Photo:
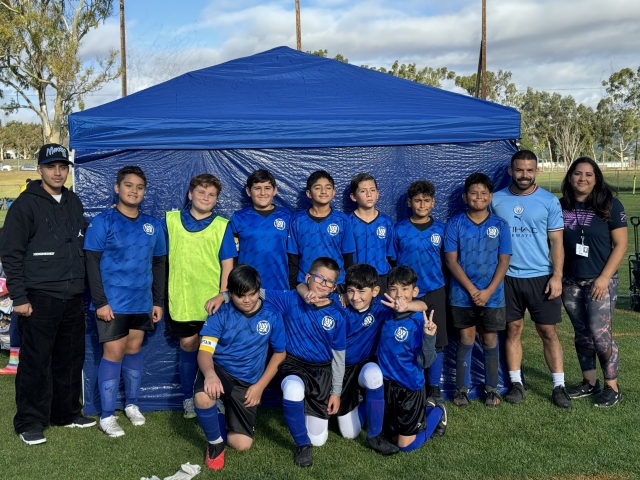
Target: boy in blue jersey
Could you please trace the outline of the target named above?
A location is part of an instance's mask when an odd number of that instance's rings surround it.
[[[314,260],[321,257],[333,258],[337,263],[340,270],[337,285],[344,285],[344,270],[353,264],[353,255],[355,251],[355,246],[349,218],[341,212],[332,209],[331,202],[336,192],[333,178],[328,172],[321,170],[312,173],[308,178],[306,194],[312,201],[312,205],[308,210],[298,212],[292,217],[288,242],[289,266],[289,280],[290,288],[294,289],[298,283],[304,283]]]
[[[437,327],[433,321],[434,311],[427,316],[426,312],[409,312],[401,313],[395,312],[393,318],[386,320],[382,326],[377,354],[379,366],[384,377],[385,404],[384,427],[386,435],[393,440],[401,451],[409,452],[418,448],[431,437],[443,435],[446,428],[446,409],[443,402],[438,401],[435,407],[427,406],[426,398],[424,370],[429,367],[436,357],[435,345]],[[393,299],[402,299],[408,303],[418,294],[416,273],[410,267],[400,266],[390,270],[388,280],[388,294]]]
[[[146,177],[138,166],[126,166],[119,170],[114,188],[119,200],[115,208],[110,208],[93,219],[86,233],[85,244],[88,280],[96,312],[99,340],[104,349],[98,370],[98,385],[102,409],[100,428],[106,434],[112,437],[119,437],[125,433],[116,421],[115,408],[121,372],[124,378],[126,402],[125,413],[134,426],[145,424],[145,417],[140,413],[137,403],[143,372],[143,358],[140,350],[146,331],[154,329],[154,323],[161,320],[163,311],[165,280],[166,245],[160,221],[139,211],[139,206],[143,199],[146,187]]]
[[[477,327],[484,348],[485,386],[485,406],[495,407],[501,402],[498,388],[498,357],[497,332],[504,330],[506,325],[504,288],[503,281],[509,265],[511,250],[510,232],[506,221],[487,211],[493,196],[494,184],[486,174],[475,172],[466,179],[463,200],[468,206],[467,212],[455,216],[449,221],[445,230],[444,250],[447,265],[452,275],[449,298],[454,328],[459,329],[460,339],[457,350],[455,404],[462,407],[470,405],[468,398],[472,353]]]
[[[380,295],[384,295],[386,288],[386,276],[391,267],[387,259],[393,256],[393,240],[392,236],[393,222],[389,217],[375,208],[379,195],[376,179],[368,173],[359,173],[352,178],[350,188],[350,199],[357,203],[357,209],[349,215],[353,232],[356,250],[354,258],[354,263],[364,263],[374,266],[378,274],[378,284],[380,288]]]
[[[169,278],[168,289],[170,317],[167,322],[170,332],[180,340],[179,361],[179,372],[183,395],[184,418],[195,418],[193,395],[193,387],[198,367],[197,362],[197,354],[199,343],[199,333],[207,317],[207,313],[203,306],[210,297],[227,288],[227,278],[232,268],[237,251],[228,220],[212,213],[222,189],[221,181],[211,174],[203,173],[190,179],[188,197],[190,204],[180,212],[167,212],[163,226],[166,232],[169,260]]]
[[[284,325],[280,314],[264,306],[259,297],[261,282],[259,273],[250,265],[239,265],[230,272],[228,279],[228,292],[232,302],[224,305],[215,314],[208,317],[201,331],[202,336],[198,356],[199,371],[194,385],[195,397],[195,410],[208,442],[205,463],[208,468],[219,470],[224,467],[224,443],[218,417],[217,399],[221,400],[225,408],[227,444],[237,450],[248,450],[253,442],[255,421],[262,394],[265,388],[278,371],[278,365],[286,358]],[[269,346],[274,351],[267,365],[266,363]]]
[[[427,180],[417,180],[408,187],[408,204],[413,213],[410,218],[398,222],[394,227],[393,235],[394,243],[393,252],[397,266],[407,266],[414,270],[418,277],[417,287],[420,295],[429,308],[428,312],[434,311],[433,320],[437,326],[436,345],[436,358],[426,373],[429,387],[427,400],[430,406],[434,406],[443,400],[440,389],[443,364],[443,349],[448,344],[447,327],[447,313],[445,283],[445,278],[442,267],[443,261],[442,250],[445,224],[433,219],[430,214],[435,205],[435,186]]]
[[[260,274],[263,287],[267,289],[285,290],[289,288],[288,279],[289,272],[288,268],[287,245],[291,215],[288,209],[273,204],[273,199],[277,192],[276,180],[268,170],[256,170],[247,177],[246,192],[251,199],[252,205],[235,212],[230,219],[231,227],[238,249],[238,263],[250,265],[257,269]]]

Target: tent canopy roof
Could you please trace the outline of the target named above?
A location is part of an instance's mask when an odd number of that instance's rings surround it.
[[[286,47],[280,47],[257,54],[188,73],[107,104],[72,114],[69,118],[71,146],[77,149],[207,149],[365,146],[452,143],[514,139],[520,137],[520,115],[515,109],[402,79],[383,73],[296,51]]]

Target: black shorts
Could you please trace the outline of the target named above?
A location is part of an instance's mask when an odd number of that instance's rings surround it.
[[[203,321],[187,321],[189,322],[176,321],[172,319],[167,319],[167,325],[172,336],[180,338],[188,338],[199,334],[205,322]]]
[[[492,308],[475,306],[473,307],[463,307],[451,306],[453,326],[458,329],[464,329],[472,327],[481,326],[486,332],[495,332],[505,330],[506,326],[505,307]]]
[[[313,363],[307,362],[292,355],[288,354],[284,361],[279,366],[279,373],[283,379],[291,374],[297,376],[303,381],[305,388],[305,396],[304,400],[305,414],[318,418],[325,419],[329,419],[328,408],[328,404],[332,383],[332,377],[331,362],[321,363]]]
[[[412,390],[399,386],[395,381],[384,380],[385,401],[384,424],[384,433],[390,438],[397,435],[408,436],[414,435],[426,429],[426,393],[424,385],[419,391]]]
[[[97,329],[100,343],[117,340],[128,335],[130,330],[135,330],[150,331],[154,329],[154,324],[152,318],[151,313],[146,314],[114,314],[114,319],[108,322],[101,320],[96,316]]]
[[[357,408],[360,402],[360,396],[365,396],[366,389],[361,387],[358,382],[359,375],[364,365],[372,361],[373,360],[368,359],[353,365],[347,365],[345,369],[340,406],[337,415],[342,416]]]
[[[226,427],[228,431],[239,433],[247,436],[253,439],[257,413],[257,406],[251,407],[247,407],[244,405],[246,393],[251,384],[235,378],[227,373],[223,368],[216,364],[214,364],[215,373],[219,378],[223,386],[224,392],[220,398],[224,405],[225,409],[225,413]],[[194,394],[204,392],[204,376],[200,370],[198,371],[194,385]]]
[[[386,299],[387,298],[383,296],[387,290],[388,286],[388,276],[389,275],[385,274],[383,275],[379,275],[377,285],[379,286],[380,290],[378,294],[378,297],[382,299]]]
[[[549,301],[549,293],[544,293],[547,283],[551,277],[551,274],[542,276],[530,278],[519,278],[508,276],[505,277],[506,321],[508,323],[524,318],[525,309],[529,311],[531,318],[535,323],[553,325],[561,322],[561,309],[562,301],[560,296]]]
[[[437,327],[435,348],[440,351],[448,345],[447,320],[448,305],[447,304],[446,291],[445,286],[436,290],[429,292],[420,299],[428,306],[427,315],[428,316],[432,310],[434,313],[433,320]]]

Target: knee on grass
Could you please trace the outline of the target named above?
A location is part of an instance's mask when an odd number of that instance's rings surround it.
[[[357,438],[360,433],[361,429],[361,425],[358,413],[358,409],[356,408],[344,415],[338,417],[338,423],[340,431],[343,437],[349,439],[353,439]]]
[[[227,444],[232,448],[238,451],[246,451],[250,449],[253,443],[253,439],[246,435],[235,432],[229,432],[227,438]]]

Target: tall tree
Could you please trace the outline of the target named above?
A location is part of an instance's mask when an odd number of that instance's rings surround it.
[[[84,37],[111,16],[113,0],[0,0],[0,84],[15,89],[19,98],[12,98],[1,107],[8,112],[15,112],[20,109],[30,109],[38,115],[42,127],[43,141],[60,143],[66,127],[66,117],[77,104],[82,109],[84,96],[101,88],[103,84],[119,77],[120,71],[116,67],[117,51],[111,50],[106,58],[96,58],[89,64],[84,64],[79,57],[78,53]],[[36,93],[37,101],[31,101],[30,92]]]
[[[40,124],[34,123],[27,123],[16,121],[10,121],[0,128],[0,142],[3,150],[14,149],[21,154],[26,159],[33,159],[36,152],[42,141],[42,129]]]
[[[419,70],[415,63],[409,64],[399,64],[397,59],[389,70],[383,67],[370,67],[366,65],[362,65],[362,67],[388,74],[401,78],[417,82],[422,84],[440,88],[442,87],[441,82],[445,80],[453,80],[455,77],[455,72],[450,70],[446,67],[434,68],[427,66]]]
[[[514,107],[518,107],[522,100],[522,94],[518,92],[516,85],[511,80],[512,72],[508,71],[498,70],[498,72],[487,71],[486,78],[487,99],[500,104]],[[475,93],[477,73],[467,76],[455,76],[455,85],[467,91],[472,97]]]

